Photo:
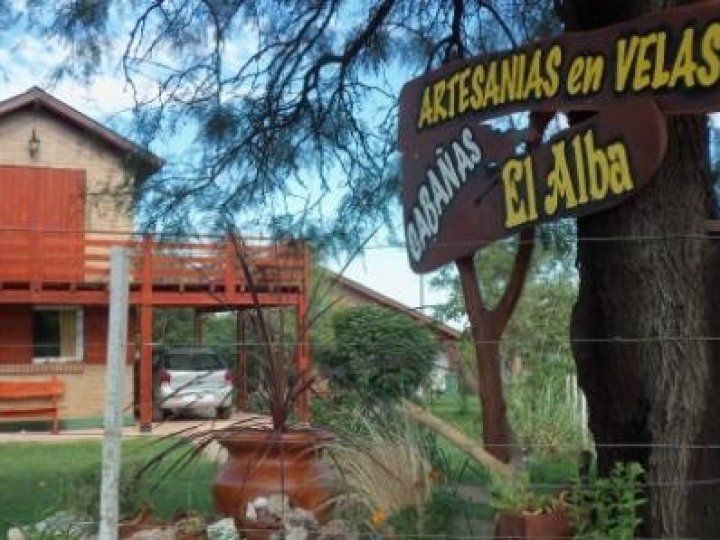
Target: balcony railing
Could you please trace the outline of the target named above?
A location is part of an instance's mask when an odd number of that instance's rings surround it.
[[[307,260],[305,247],[302,242],[277,243],[258,238],[245,238],[240,242],[230,237],[206,237],[196,240],[168,241],[148,235],[142,236],[114,233],[82,233],[0,230],[0,285],[27,284],[37,289],[61,284],[90,288],[108,283],[109,275],[109,253],[112,246],[130,247],[132,272],[131,283],[135,288],[150,284],[154,288],[216,288],[228,291],[246,291],[250,285],[240,263],[240,256],[247,261],[253,283],[259,291],[299,290],[305,286]]]

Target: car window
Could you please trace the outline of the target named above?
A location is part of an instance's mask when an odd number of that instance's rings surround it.
[[[224,370],[222,362],[217,356],[209,354],[169,354],[166,358],[166,369],[170,370],[189,371]]]

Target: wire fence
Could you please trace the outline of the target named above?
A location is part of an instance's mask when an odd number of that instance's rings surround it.
[[[618,442],[612,441],[537,443],[532,442],[494,445],[520,449],[526,452],[534,450],[553,450],[567,452],[579,452],[590,447],[595,450],[628,450],[632,449],[677,452],[720,452],[720,442],[698,444],[679,441],[656,441],[644,443],[630,440]],[[720,341],[720,335],[685,335],[678,333],[672,334],[643,336],[631,335],[618,336],[568,337],[565,341],[568,346],[574,344],[613,344],[620,345],[666,343],[701,342],[714,343]],[[698,232],[672,234],[582,237],[573,239],[579,243],[645,243],[714,242],[720,239],[720,233]],[[713,488],[720,485],[720,477],[688,478],[676,480],[652,480],[639,482],[640,487],[662,490],[684,488]],[[500,537],[491,533],[455,534],[396,534],[393,538],[516,538],[511,536]],[[268,346],[264,341],[254,340],[234,341],[215,341],[212,346],[238,349],[244,347],[251,348]],[[524,344],[528,341],[518,338],[507,338],[494,340],[467,340],[478,344]],[[555,490],[568,488],[568,483],[536,482],[529,486],[534,489]],[[364,247],[369,250],[404,249],[404,243],[376,243]],[[312,344],[312,340],[280,339],[273,345],[293,347]],[[172,484],[176,489],[191,490],[196,487],[196,480],[180,480]],[[54,231],[59,233],[122,234],[117,231]],[[376,533],[353,533],[346,538],[380,538]],[[87,347],[105,346],[107,342],[100,340],[88,340],[83,344]],[[158,343],[127,341],[129,346],[154,347]],[[410,308],[419,313],[438,305],[426,304]],[[441,242],[437,246],[472,245],[467,243]],[[20,346],[12,343],[4,342],[0,345],[1,350]],[[84,522],[77,521],[77,525],[93,527],[98,523],[90,521]],[[195,346],[194,340],[183,343],[175,343],[174,346]],[[18,232],[29,230],[0,228],[0,232]],[[198,238],[223,238],[223,235],[199,235]],[[156,529],[156,527],[137,525],[141,529]],[[438,364],[438,369],[452,369]],[[655,537],[643,537],[647,540],[653,540]],[[137,232],[127,234],[146,234]],[[344,537],[340,533],[335,537]],[[42,341],[35,344],[42,346]]]

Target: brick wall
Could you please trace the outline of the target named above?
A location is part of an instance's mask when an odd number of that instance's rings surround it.
[[[41,109],[35,110],[19,110],[3,118],[0,122],[0,164],[25,165],[44,167],[82,169],[86,171],[86,213],[85,220],[86,230],[130,231],[132,227],[131,197],[122,187],[130,184],[123,167],[122,159],[103,142],[62,121]],[[41,143],[37,158],[31,158],[28,149],[28,142],[34,130]]]
[[[76,371],[72,373],[56,373],[62,369],[62,364],[49,364],[47,365],[28,365],[27,368],[33,373],[1,373],[2,379],[7,381],[18,380],[27,381],[35,379],[47,379],[54,375],[65,382],[65,394],[61,401],[60,419],[77,419],[102,417],[104,413],[105,397],[105,384],[106,370],[105,365],[92,365],[88,364],[68,366],[67,371]],[[126,365],[124,369],[124,411],[127,415],[132,412],[133,386],[133,365]],[[22,370],[19,366],[17,371]]]

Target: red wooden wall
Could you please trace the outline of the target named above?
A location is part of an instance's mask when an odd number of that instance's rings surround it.
[[[101,307],[84,307],[85,343],[85,362],[95,364],[104,364],[107,356],[108,320],[108,306]],[[127,362],[132,363],[135,358],[135,347],[136,321],[134,315],[134,310],[131,309],[129,314],[128,325]]]
[[[82,255],[84,251],[85,209],[85,172],[79,170],[13,166],[0,166],[0,268],[0,281],[47,281],[62,280],[79,281],[82,277]],[[41,236],[38,231],[46,231]]]
[[[32,314],[31,307],[26,305],[0,305],[0,364],[26,364],[31,362],[33,337],[32,330]]]

